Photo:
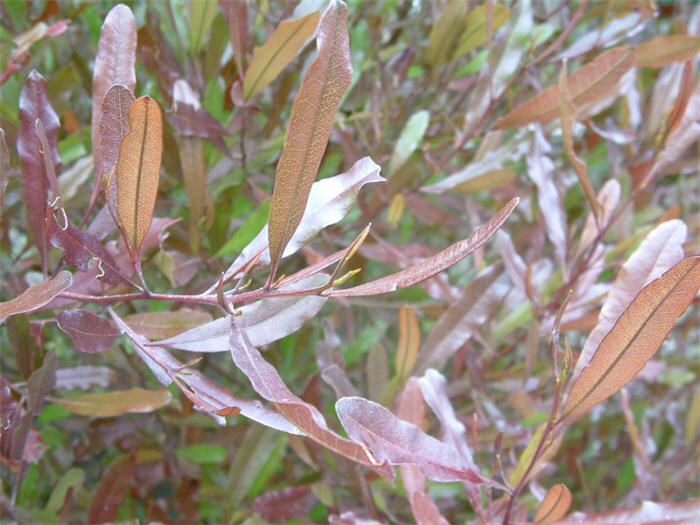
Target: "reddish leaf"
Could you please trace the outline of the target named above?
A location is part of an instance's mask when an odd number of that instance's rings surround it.
[[[103,100],[112,86],[120,84],[133,94],[136,80],[135,71],[135,56],[137,40],[136,23],[132,12],[125,4],[118,4],[109,11],[102,26],[94,68],[92,98],[92,146],[94,166],[99,176],[104,163],[102,156],[102,142],[99,138],[99,134],[103,129],[100,123],[103,117]],[[95,187],[99,187],[99,177],[95,178]]]
[[[557,484],[550,488],[541,503],[537,511],[533,522],[538,525],[548,525],[559,521],[566,513],[571,504],[572,496],[568,488],[563,484]]]
[[[98,278],[108,284],[115,285],[122,284],[127,282],[115,260],[106,248],[92,234],[83,231],[69,223],[62,229],[55,220],[50,219],[49,239],[52,245],[64,251],[64,261],[83,272],[87,272],[94,263],[98,268]]]
[[[123,85],[117,84],[110,87],[102,99],[102,104],[96,139],[99,145],[99,164],[94,164],[98,183],[100,177],[106,181],[112,169],[117,163],[122,140],[130,129],[129,118],[129,110],[135,99],[131,90]],[[112,205],[116,211],[115,201]]]
[[[680,62],[691,61],[696,58],[700,50],[700,37],[689,35],[663,35],[641,43],[637,47],[637,65],[645,67],[653,67],[658,68],[672,62]]]
[[[46,252],[45,229],[45,222],[49,184],[46,171],[48,165],[55,170],[60,162],[57,146],[57,138],[60,125],[58,118],[50,103],[46,91],[46,81],[36,70],[32,70],[28,76],[19,98],[19,128],[17,140],[17,149],[23,172],[24,201],[26,205],[29,224],[40,254],[44,257]],[[50,149],[45,160],[36,128],[37,120],[43,127]]]
[[[455,264],[485,243],[505,221],[519,203],[519,198],[514,198],[485,224],[477,229],[469,238],[458,242],[432,257],[418,264],[391,275],[352,288],[339,290],[331,290],[328,296],[341,297],[366,296],[386,293],[418,283],[431,277]]]
[[[251,504],[252,509],[256,511],[266,520],[276,523],[285,522],[308,514],[315,502],[315,498],[310,485],[302,485],[298,486],[288,487],[258,496]]]
[[[577,377],[588,364],[603,338],[607,335],[625,310],[644,287],[660,276],[683,258],[682,244],[686,241],[687,228],[681,220],[672,220],[661,224],[651,231],[623,265],[605,300],[596,325],[589,335],[582,349],[574,370],[574,377]]]
[[[0,303],[0,325],[9,316],[33,311],[47,304],[64,290],[72,285],[72,276],[70,272],[66,271],[62,271],[52,279],[32,286],[27,289],[18,296],[8,301]]]
[[[60,329],[67,333],[71,338],[76,348],[82,352],[91,353],[97,353],[110,349],[120,334],[120,332],[113,323],[96,315],[89,311],[77,309],[63,311],[58,313],[57,318],[57,323]]]
[[[450,446],[426,434],[417,426],[399,419],[383,406],[360,397],[344,397],[336,402],[336,411],[343,426],[353,440],[364,445],[369,450],[376,464],[387,463],[391,465],[419,465],[427,478],[437,481],[468,481],[474,483],[483,483],[488,481],[477,472],[469,468],[456,450]]]
[[[594,406],[611,396],[634,377],[655,354],[673,327],[676,320],[688,307],[700,288],[700,257],[690,257],[682,260],[661,276],[642,289],[618,319],[614,326],[601,342],[589,363],[573,383],[570,394],[562,410],[561,421],[577,419]]]
[[[581,67],[568,77],[567,83],[570,99],[576,107],[580,108],[584,105],[600,99],[608,95],[625,73],[635,66],[635,50],[628,46],[619,46],[602,53],[589,63]],[[553,85],[535,97],[514,109],[495,123],[496,128],[511,128],[521,126],[531,122],[545,123],[557,117],[559,113],[559,89],[557,85]]]
[[[321,162],[330,134],[335,115],[342,98],[352,81],[352,73],[349,38],[347,27],[348,8],[342,1],[333,0],[329,5],[319,24],[317,36],[317,57],[308,68],[293,104],[283,151],[278,162],[274,190],[270,206],[268,240],[271,258],[270,280],[272,280],[287,245],[301,221],[305,211],[311,188]]]
[[[226,130],[220,124],[207,110],[202,107],[199,98],[189,85],[186,80],[178,79],[173,86],[173,111],[168,114],[168,120],[178,131],[181,135],[205,138],[219,138],[227,134]],[[224,152],[227,148],[224,144]]]
[[[152,98],[145,96],[134,101],[129,110],[130,132],[123,137],[115,173],[117,193],[117,215],[134,264],[139,264],[142,244],[150,228],[156,199],[159,181],[162,149],[162,120],[160,108]]]
[[[245,333],[238,324],[235,316],[230,316],[230,345],[232,358],[237,367],[247,376],[256,392],[265,399],[274,403],[281,414],[296,426],[310,438],[340,455],[371,468],[388,478],[392,477],[391,469],[385,465],[371,461],[363,448],[355,442],[346,439],[329,429],[322,415],[315,406],[305,402],[289,390],[274,367],[268,363],[251,343]]]
[[[91,496],[91,501],[87,519],[88,524],[111,522],[115,520],[119,508],[125,497],[134,477],[136,464],[134,454],[126,456],[122,455],[114,459],[102,474],[101,478]]]

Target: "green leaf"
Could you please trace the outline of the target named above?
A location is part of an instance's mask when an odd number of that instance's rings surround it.
[[[241,226],[239,226],[233,235],[219,250],[215,255],[216,258],[241,252],[265,225],[268,219],[270,200],[266,198]]]
[[[201,49],[205,38],[218,11],[218,2],[215,0],[190,0],[189,5],[190,27],[189,25],[190,49],[193,54],[197,54]]]
[[[428,127],[430,115],[427,110],[421,110],[411,116],[403,128],[394,148],[390,164],[390,176],[399,169],[419,146],[423,138]]]
[[[224,462],[228,456],[228,451],[224,446],[212,444],[193,444],[176,449],[176,454],[181,458],[200,464],[218,464]]]

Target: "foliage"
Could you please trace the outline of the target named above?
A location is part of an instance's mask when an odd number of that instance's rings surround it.
[[[0,3],[0,94],[0,289],[2,517],[15,522],[312,523],[535,523],[688,521],[700,513],[697,494],[700,409],[697,293],[700,286],[699,206],[700,66],[700,6],[681,2],[436,1],[432,2],[254,2],[250,0],[173,0],[109,5],[105,2],[39,0]]]

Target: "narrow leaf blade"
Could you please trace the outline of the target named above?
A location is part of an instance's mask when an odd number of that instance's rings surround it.
[[[500,210],[485,224],[480,227],[467,239],[458,242],[432,257],[418,264],[391,275],[351,288],[339,290],[333,290],[327,295],[337,297],[346,297],[376,295],[386,293],[418,283],[431,277],[455,264],[485,243],[507,219],[519,202],[519,198],[514,198]]]
[[[47,304],[59,294],[73,283],[71,272],[66,271],[62,271],[51,280],[34,285],[30,287],[17,297],[8,301],[0,303],[0,325],[9,316],[33,311]]]
[[[672,328],[676,320],[688,307],[700,287],[700,257],[690,257],[684,259],[643,289],[619,318],[614,326],[601,343],[587,367],[583,370],[574,383],[563,410],[562,420],[573,420],[583,415],[594,406],[611,396],[634,377],[654,355]]]
[[[557,484],[549,489],[539,507],[536,513],[534,520],[535,524],[540,525],[546,525],[554,523],[560,520],[566,513],[572,502],[572,495],[568,488],[563,484]]]
[[[297,19],[282,21],[262,46],[255,48],[249,67],[246,71],[243,86],[243,96],[248,100],[261,91],[274,80],[291,61],[297,56],[314,32],[320,16],[320,12],[316,11]]]
[[[57,323],[60,329],[70,336],[76,348],[82,352],[91,353],[98,353],[109,349],[120,335],[120,331],[109,321],[100,317],[89,311],[77,309],[63,311],[58,313],[57,318]]]
[[[329,138],[333,121],[341,100],[352,80],[352,72],[347,24],[348,10],[346,5],[338,0],[333,0],[328,7],[320,23],[317,38],[317,57],[307,71],[293,105],[284,146],[278,165],[270,211],[268,238],[271,260],[270,282],[272,281],[285,248],[302,219],[312,185],[319,167]]]
[[[55,403],[78,415],[105,417],[114,417],[129,413],[146,413],[154,411],[169,403],[171,399],[171,394],[167,389],[157,390],[147,390],[140,388],[133,388],[128,390],[116,391],[103,393],[88,394],[53,400]]]

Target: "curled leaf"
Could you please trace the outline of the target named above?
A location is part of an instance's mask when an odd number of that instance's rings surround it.
[[[315,406],[305,402],[289,390],[274,367],[267,362],[252,344],[237,322],[235,316],[230,316],[230,346],[232,358],[237,367],[247,376],[256,392],[265,399],[274,403],[280,413],[310,438],[340,455],[371,468],[388,478],[392,478],[392,472],[387,466],[372,461],[360,445],[339,435],[328,427],[322,415]]]
[[[486,480],[478,473],[467,466],[456,450],[444,443],[426,434],[419,427],[398,418],[383,406],[360,397],[343,397],[336,402],[336,410],[342,425],[353,440],[364,445],[370,452],[376,463],[386,462],[391,465],[419,465],[426,477],[438,481],[468,481],[474,483],[482,483]]]

